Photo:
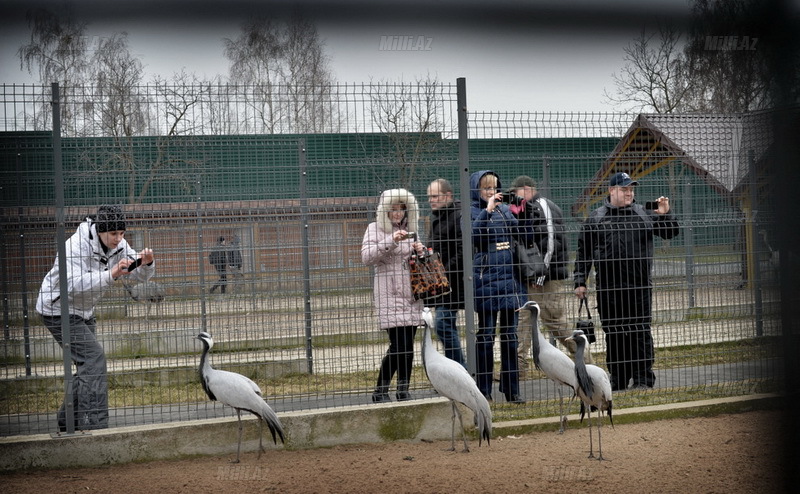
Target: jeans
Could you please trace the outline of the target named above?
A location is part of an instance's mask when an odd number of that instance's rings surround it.
[[[108,387],[106,358],[103,348],[95,337],[96,322],[94,318],[87,320],[75,315],[69,317],[71,358],[77,370],[74,376],[72,391],[73,397],[75,428],[79,430],[86,430],[107,428],[109,416],[108,405]],[[59,344],[63,348],[61,321],[61,317],[43,316],[43,322]],[[57,416],[59,428],[66,431],[66,402],[61,405]]]
[[[459,363],[466,368],[466,361],[462,349],[458,330],[456,324],[457,310],[450,309],[443,307],[437,307],[435,314],[436,315],[435,328],[438,337],[444,347],[446,357]]]
[[[519,379],[517,353],[517,336],[516,332],[517,320],[517,313],[512,309],[508,309],[497,312],[478,312],[479,328],[476,338],[476,356],[477,382],[479,390],[486,396],[491,396],[494,365],[494,344],[497,320],[499,315],[500,353],[501,357],[500,390],[506,397],[508,401],[519,394]]]

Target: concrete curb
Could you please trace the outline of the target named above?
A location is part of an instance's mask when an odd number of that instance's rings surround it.
[[[238,432],[237,419],[233,417],[177,423],[115,428],[70,436],[53,437],[46,434],[0,438],[0,472],[30,469],[84,467],[212,455],[235,457]],[[273,445],[268,430],[264,429],[264,443],[267,450],[293,449],[308,449],[348,444],[450,439],[452,409],[447,399],[440,397],[409,402],[353,406],[334,409],[283,413],[279,415],[287,436],[285,445]],[[625,409],[614,412],[615,425],[678,417],[707,416],[761,409],[772,409],[782,407],[782,397],[773,393]],[[558,416],[536,419],[494,423],[493,437],[558,430]],[[257,452],[259,427],[253,415],[243,418],[242,452]],[[465,425],[472,425],[472,413],[466,409]],[[570,428],[584,427],[577,424],[573,414],[570,418]]]
[[[207,455],[235,456],[238,434],[238,426],[236,416],[187,422],[114,428],[71,435],[52,436],[45,434],[0,438],[0,472],[26,469],[86,467]],[[399,403],[376,404],[279,414],[286,436],[286,445],[274,445],[268,429],[264,428],[264,445],[267,450],[292,449],[306,449],[344,444],[377,443],[394,441],[435,440],[449,439],[452,412],[448,399],[439,398]],[[242,452],[258,451],[259,427],[254,416],[248,413],[242,415],[243,431]],[[472,413],[467,410],[465,425],[472,423]]]

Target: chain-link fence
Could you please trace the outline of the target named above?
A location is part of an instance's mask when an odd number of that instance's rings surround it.
[[[562,209],[571,276],[580,228],[588,212],[602,204],[610,174],[625,170],[640,181],[635,194],[642,202],[668,195],[680,235],[655,244],[653,260],[653,323],[656,387],[646,392],[625,392],[615,397],[615,408],[775,389],[776,357],[770,343],[779,333],[772,216],[763,177],[770,165],[770,138],[762,115],[693,117],[608,114],[538,114],[466,112],[458,103],[457,85],[435,84],[334,86],[299,94],[285,87],[266,95],[247,87],[140,87],[123,95],[91,94],[80,88],[70,88],[58,102],[61,134],[54,139],[51,87],[3,86],[2,179],[2,278],[4,327],[0,435],[56,432],[56,413],[65,396],[64,353],[34,310],[41,285],[57,254],[59,231],[66,239],[102,204],[121,204],[127,220],[126,239],[134,249],[153,248],[157,274],[147,283],[115,282],[96,306],[96,335],[107,355],[110,427],[231,415],[233,411],[207,399],[196,375],[202,346],[194,337],[203,330],[213,334],[212,365],[244,374],[258,382],[276,411],[324,408],[368,403],[388,341],[378,325],[373,299],[373,269],[361,261],[361,246],[366,226],[375,219],[380,191],[400,187],[409,189],[421,204],[420,238],[426,243],[429,228],[428,183],[437,178],[449,179],[462,203],[470,204],[470,192],[462,185],[470,173],[490,168],[500,176],[504,192],[518,174],[533,177],[540,193]],[[558,414],[557,388],[533,368],[519,383],[525,406],[507,405],[496,390],[495,420]],[[434,395],[422,369],[419,333],[410,390],[418,400]],[[475,344],[475,322],[459,311],[458,324],[465,349]],[[573,327],[577,306],[569,281],[562,288],[568,327]],[[591,348],[596,362],[603,366],[606,350],[601,327]],[[468,123],[468,132],[459,132],[459,110]],[[591,306],[594,311],[594,284],[590,282]]]

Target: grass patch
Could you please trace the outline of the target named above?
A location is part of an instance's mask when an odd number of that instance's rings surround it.
[[[207,401],[194,368],[180,368],[181,376],[170,374],[158,385],[129,373],[123,376],[110,375],[109,403],[112,408],[137,407]],[[703,345],[691,345],[656,349],[655,368],[662,369],[689,367],[750,361],[763,361],[780,357],[779,338],[765,337]],[[267,397],[278,397],[287,399],[331,395],[372,393],[379,369],[375,369],[339,374],[321,374],[291,373],[275,377],[255,379]],[[776,380],[753,381],[745,380],[703,386],[669,389],[663,388],[642,393],[626,392],[621,395],[617,407],[627,407],[662,404],[779,391],[780,383]],[[45,383],[40,380],[13,380],[0,383],[0,415],[34,413],[55,413],[63,398],[62,380],[50,377]],[[499,402],[492,405],[497,421],[514,420],[558,415],[558,399],[550,399],[519,406]],[[429,385],[420,360],[416,359],[416,365],[412,372],[412,388],[425,389]],[[605,366],[605,354],[598,351],[594,356],[596,365]],[[529,373],[532,379],[545,377],[539,371],[533,370]],[[163,373],[175,372],[175,369],[163,369]],[[578,406],[573,401],[573,409]]]

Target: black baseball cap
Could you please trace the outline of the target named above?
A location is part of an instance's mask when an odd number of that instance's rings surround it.
[[[632,179],[628,173],[620,172],[615,174],[610,178],[609,182],[609,186],[633,186],[638,185],[638,181]]]

